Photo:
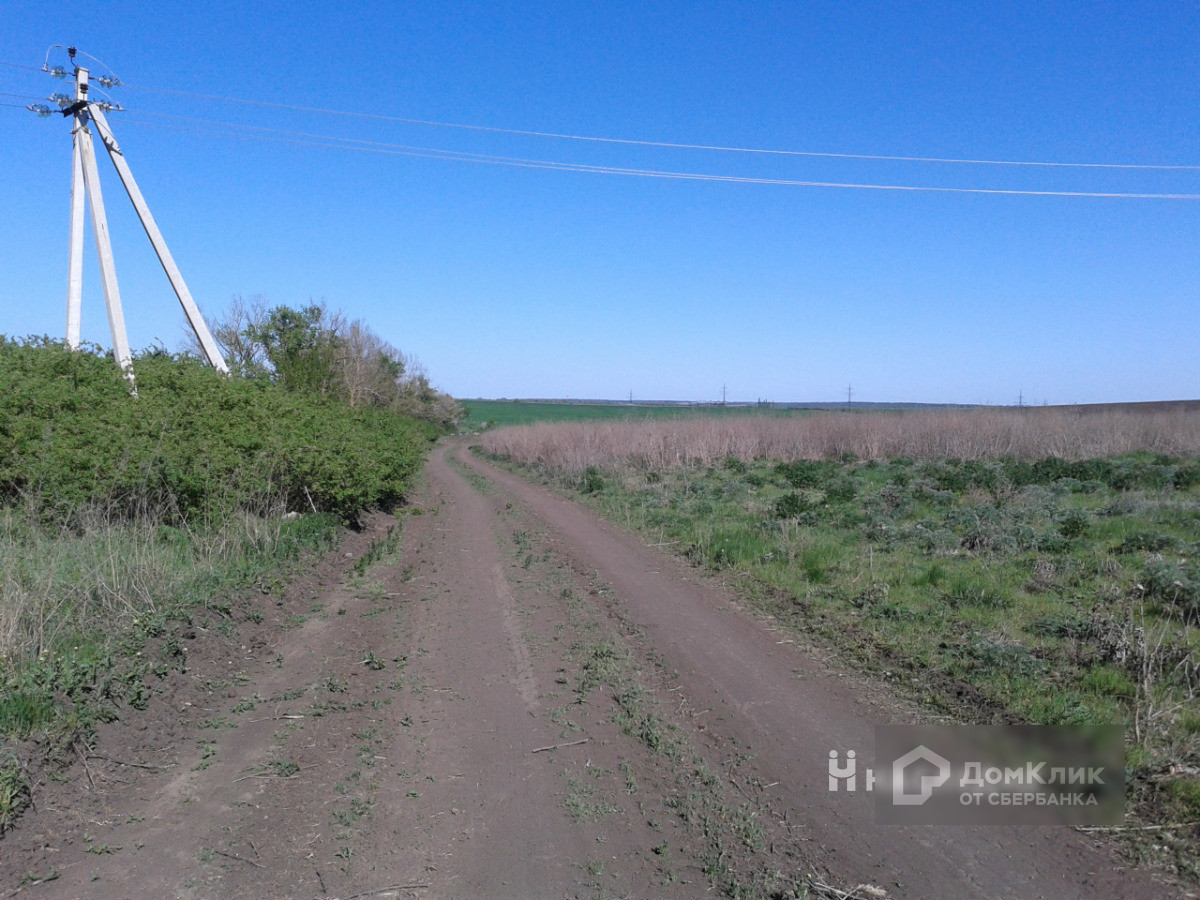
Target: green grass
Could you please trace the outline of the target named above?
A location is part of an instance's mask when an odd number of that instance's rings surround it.
[[[514,400],[460,400],[461,405],[467,410],[467,417],[461,426],[463,430],[476,431],[483,427],[496,427],[544,422],[575,421],[632,420],[709,416],[736,416],[763,415],[785,417],[804,415],[808,411],[797,409],[781,409],[766,407],[722,406],[717,404],[675,405],[573,402],[569,401],[545,402]]]
[[[30,802],[30,785],[24,769],[13,753],[0,754],[0,836],[10,829],[17,818]]]
[[[331,548],[342,529],[334,516],[311,516],[275,521],[246,518],[217,529],[188,531],[185,544],[175,529],[142,522],[90,520],[80,533],[50,531],[22,512],[0,509],[0,582],[4,589],[0,665],[0,743],[42,733],[44,750],[57,753],[123,708],[144,708],[156,681],[183,666],[185,654],[180,635],[199,624],[218,626],[240,620],[249,628],[261,620],[262,588],[303,569],[311,555]]]
[[[564,803],[573,822],[593,822],[617,811],[616,807],[602,800],[596,799],[596,792],[593,787],[576,778],[571,778],[568,782]]]

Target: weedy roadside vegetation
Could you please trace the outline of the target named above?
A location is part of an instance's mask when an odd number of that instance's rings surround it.
[[[1147,824],[1193,823],[1190,828],[1155,830],[1156,854],[1193,879],[1200,877],[1195,840],[1200,812],[1200,416],[1195,413],[1083,413],[1031,410],[817,416],[791,422],[760,420],[512,428],[485,435],[482,448],[558,482],[616,521],[643,531],[709,569],[753,575],[748,600],[784,627],[804,632],[944,712],[974,722],[1117,723],[1126,726],[1132,821]]]
[[[230,634],[236,620],[262,622],[262,597],[277,592],[312,554],[331,548],[343,529],[369,508],[391,508],[401,501],[439,428],[383,408],[352,407],[335,398],[286,388],[268,378],[225,378],[191,358],[151,351],[134,360],[138,394],[134,399],[114,363],[96,350],[73,351],[47,339],[11,340],[0,336],[0,692],[0,834],[28,801],[28,785],[17,759],[64,760],[87,739],[95,724],[147,705],[155,680],[185,665],[184,635],[208,626]]]

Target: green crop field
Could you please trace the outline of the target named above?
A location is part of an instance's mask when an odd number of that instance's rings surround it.
[[[460,400],[461,405],[469,412],[462,428],[467,431],[477,431],[485,428],[546,422],[612,420],[635,420],[708,416],[763,416],[788,417],[807,414],[807,409],[708,404],[635,404],[556,401],[492,400]]]

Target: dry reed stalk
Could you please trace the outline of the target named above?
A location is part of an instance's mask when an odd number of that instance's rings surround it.
[[[1191,410],[1132,409],[1092,412],[1082,408],[933,410],[847,414],[824,413],[792,418],[758,416],[579,423],[543,423],[502,428],[481,437],[484,450],[526,465],[538,465],[575,474],[590,467],[658,470],[715,465],[730,457],[747,462],[765,458],[785,460],[834,458],[848,453],[860,458],[950,458],[973,459],[1060,457],[1066,459],[1102,458],[1142,450],[1179,456],[1200,456],[1200,414]]]

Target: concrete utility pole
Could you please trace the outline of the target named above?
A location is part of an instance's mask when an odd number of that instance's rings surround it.
[[[131,355],[128,343],[92,137],[88,127],[88,70],[77,67],[75,103],[63,113],[73,112],[75,117],[73,132],[73,171],[67,327],[67,343],[74,349],[78,348],[81,320],[83,217],[86,196],[91,198],[91,216],[115,357],[126,378],[133,382]]]
[[[74,102],[61,111],[64,116],[73,116],[73,163],[66,335],[67,346],[79,348],[81,321],[84,211],[87,198],[91,199],[91,216],[115,357],[125,376],[133,387],[132,361],[126,332],[90,125],[94,125],[118,173],[209,364],[222,373],[228,373],[228,368],[191,295],[144,199],[104,114],[102,105],[88,99],[89,71],[76,65]],[[73,63],[77,50],[72,47],[67,50]]]

